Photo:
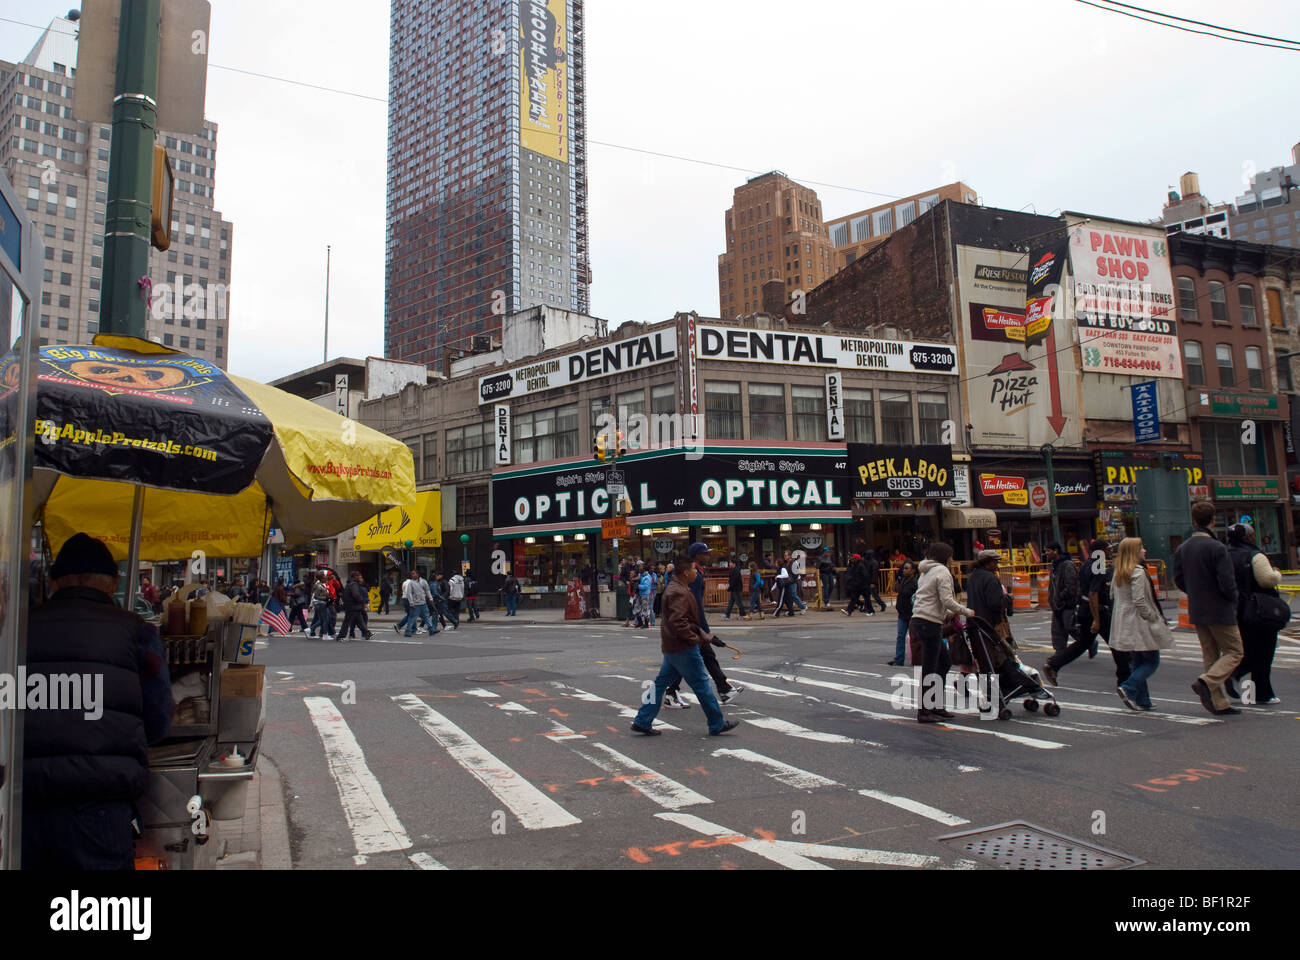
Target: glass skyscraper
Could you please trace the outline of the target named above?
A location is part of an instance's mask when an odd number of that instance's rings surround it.
[[[587,314],[589,271],[582,0],[392,0],[389,109],[385,328],[385,348],[388,358],[441,366],[445,355],[478,348],[499,334],[502,316],[540,304]]]

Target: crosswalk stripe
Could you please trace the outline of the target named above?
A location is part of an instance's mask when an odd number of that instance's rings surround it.
[[[355,844],[358,857],[410,848],[412,844],[394,810],[387,800],[379,783],[367,765],[362,751],[348,725],[330,699],[319,697],[304,697],[304,703],[323,745],[329,771],[338,791],[341,805]]]
[[[984,734],[1038,749],[1053,750],[1066,748],[1067,744],[1020,735],[990,728],[990,726],[935,724],[939,728],[958,732]],[[862,696],[878,700],[891,700],[889,696],[849,685],[806,678],[794,677],[795,682],[828,688],[839,692]],[[831,701],[822,701],[814,697],[809,697],[816,702],[829,702],[832,706],[872,718],[898,722],[907,719],[903,714],[864,710],[860,708]],[[752,682],[747,684],[747,689],[764,693],[773,693],[779,696],[788,696],[790,692]],[[735,672],[784,680],[782,675],[761,671],[733,668]]]
[[[659,813],[654,816],[660,819],[675,823],[693,831],[716,839],[723,838],[730,839],[743,836],[746,838],[734,844],[738,848],[755,854],[790,869],[807,870],[828,870],[832,868],[779,846],[773,841],[755,840],[744,835],[709,822],[690,814],[674,813]]]
[[[589,748],[575,746],[570,748],[600,769],[617,777],[623,777],[630,787],[667,810],[676,810],[684,807],[712,803],[710,799],[679,783],[637,762],[602,743],[592,742]]]
[[[450,869],[425,853],[416,853],[408,857],[409,861],[418,867],[423,870],[431,870],[444,871]]]
[[[775,841],[774,844],[785,850],[804,856],[883,865],[898,867],[909,867],[918,868],[939,866],[943,862],[936,856],[887,851],[841,847],[824,844],[805,843],[790,841]]]
[[[552,681],[551,686],[568,696],[585,702],[605,704],[618,710],[621,716],[626,719],[633,719],[639,711],[625,705],[576,688],[558,681]],[[654,729],[676,731],[680,732],[680,728],[657,718],[652,725]]]
[[[969,823],[970,821],[945,812],[936,808],[907,798],[895,796],[878,791],[862,789],[857,792],[862,795],[900,808],[935,821],[944,825],[957,826]]]
[[[526,829],[535,830],[569,826],[582,822],[547,797],[508,766],[483,747],[458,726],[414,695],[408,694],[391,698],[447,751],[458,764],[482,783],[509,809]]]
[[[838,785],[836,781],[821,776],[792,766],[746,749],[728,749],[724,748],[713,751],[713,757],[728,757],[770,768],[766,775],[773,779],[792,787],[807,790]]]

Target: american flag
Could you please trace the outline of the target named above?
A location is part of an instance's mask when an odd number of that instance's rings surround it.
[[[271,632],[287,636],[291,634],[292,627],[284,612],[285,608],[273,597],[269,597],[259,621],[266,624]]]

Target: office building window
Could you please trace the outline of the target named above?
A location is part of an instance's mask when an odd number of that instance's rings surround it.
[[[1223,283],[1216,281],[1209,281],[1209,292],[1212,320],[1215,324],[1228,324],[1228,319],[1226,304],[1226,289]]]
[[[618,394],[616,404],[621,424],[625,419],[634,416],[645,416],[646,410],[645,391],[641,389]]]
[[[1266,441],[1250,445],[1241,443],[1241,423],[1207,420],[1201,419],[1200,424],[1203,454],[1205,459],[1205,469],[1208,475],[1236,475],[1261,474],[1266,472]]]
[[[874,400],[873,390],[847,389],[843,392],[846,435],[847,442],[864,443],[875,443]]]
[[[1281,359],[1288,352],[1283,350],[1275,350],[1278,387],[1279,392],[1290,392],[1294,390],[1291,368],[1292,359]]]
[[[1250,285],[1238,285],[1238,295],[1243,327],[1253,327],[1258,326],[1255,303],[1254,290]]]
[[[447,475],[452,477],[486,470],[491,462],[491,445],[495,434],[492,422],[487,422],[445,431]]]
[[[423,435],[423,454],[422,479],[427,482],[439,479],[437,449],[437,433]]]
[[[474,528],[487,527],[489,522],[490,485],[486,484],[462,485],[457,487],[457,517],[459,526],[463,528]]]
[[[515,415],[512,427],[514,432],[513,455],[516,464],[551,461],[575,456],[579,453],[578,434],[578,405],[572,404],[567,406]]]
[[[889,392],[882,391],[881,400],[882,432],[882,443],[889,445],[909,445],[914,442],[911,394],[907,393]]]
[[[1231,346],[1227,344],[1217,344],[1216,349],[1216,357],[1219,370],[1220,387],[1226,388],[1235,386],[1235,379]]]
[[[1200,343],[1193,341],[1184,341],[1184,348],[1187,381],[1190,386],[1206,386],[1202,352]]]
[[[730,382],[705,382],[705,420],[706,436],[710,439],[743,439],[740,383]]]
[[[413,460],[413,466],[414,478],[417,483],[426,478],[422,477],[420,471],[422,463],[421,454],[421,441],[418,437],[402,441],[407,445],[411,452]]]
[[[1244,351],[1245,362],[1247,369],[1249,387],[1262,390],[1265,386],[1262,364],[1262,355],[1260,349],[1254,346],[1247,346]]]
[[[674,446],[677,441],[677,432],[676,428],[678,408],[676,387],[671,384],[651,387],[651,417],[648,441],[656,446]]]
[[[792,386],[791,390],[794,419],[794,439],[798,441],[823,441],[827,439],[826,391],[823,387]]]
[[[944,425],[949,419],[948,397],[944,394],[920,393],[918,397],[918,414],[921,444],[937,445],[943,443]],[[949,443],[955,442],[955,436],[949,439]]]
[[[787,440],[785,410],[785,387],[781,384],[758,384],[750,383],[748,388],[750,415],[750,439],[759,440]]]

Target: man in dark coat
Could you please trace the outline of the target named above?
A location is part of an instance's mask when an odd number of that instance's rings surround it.
[[[364,639],[369,640],[374,636],[366,627],[364,614],[369,604],[369,595],[359,572],[354,572],[343,592],[342,603],[345,616],[336,638],[340,643],[355,639],[355,632],[359,628]]]
[[[1238,714],[1239,710],[1232,708],[1223,690],[1223,683],[1230,678],[1243,659],[1243,644],[1237,621],[1238,603],[1238,587],[1227,547],[1213,536],[1214,506],[1205,500],[1193,505],[1191,513],[1195,528],[1193,535],[1181,544],[1173,557],[1173,576],[1177,588],[1188,596],[1189,618],[1196,629],[1201,646],[1205,670],[1191,686],[1207,710],[1216,715]]]
[[[98,695],[68,709],[29,710],[25,717],[24,734],[22,867],[41,870],[131,870],[134,864],[132,820],[134,802],[149,786],[147,746],[164,738],[170,729],[174,706],[163,644],[155,628],[137,615],[118,608],[113,599],[119,580],[118,567],[104,543],[80,533],[66,541],[50,571],[55,592],[48,602],[32,610],[29,618],[27,668],[29,680],[36,676],[94,677]]]
[[[1080,596],[1079,575],[1072,558],[1065,554],[1059,542],[1052,542],[1045,547],[1045,558],[1051,568],[1049,584],[1049,599],[1052,612],[1051,631],[1051,642],[1057,654],[1064,654],[1070,643],[1073,632],[1076,609]]]
[[[861,555],[855,553],[851,558],[845,574],[845,591],[848,597],[848,604],[843,610],[846,616],[851,616],[860,601],[862,606],[870,612],[871,608],[871,601],[862,596],[865,587],[866,571]]]

